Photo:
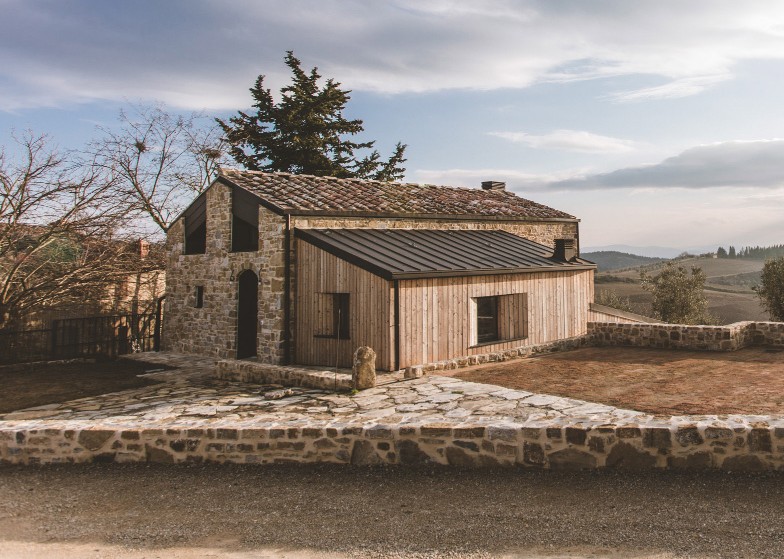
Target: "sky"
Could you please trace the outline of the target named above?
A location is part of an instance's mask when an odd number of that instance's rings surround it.
[[[582,250],[615,245],[670,247],[678,251],[784,243],[784,3],[780,1],[597,0],[487,1],[413,0],[134,0],[0,0],[3,28],[0,38],[0,146],[10,146],[13,135],[28,130],[47,134],[63,149],[78,148],[96,136],[96,126],[115,127],[119,110],[131,103],[164,103],[171,112],[198,111],[225,119],[252,104],[248,89],[261,73],[274,93],[291,78],[282,58],[292,49],[306,70],[313,67],[352,91],[345,115],[365,121],[361,139],[374,139],[383,156],[399,141],[408,144],[405,181],[477,188],[483,180],[505,181],[512,192],[579,217]]]

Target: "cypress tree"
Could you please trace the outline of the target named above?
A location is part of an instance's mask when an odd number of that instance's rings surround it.
[[[350,97],[350,91],[341,89],[339,82],[327,78],[323,86],[319,85],[320,75],[315,67],[308,73],[302,69],[300,61],[288,50],[284,63],[292,70],[292,82],[281,89],[281,101],[276,104],[269,89],[264,88],[264,75],[259,75],[250,91],[253,98],[255,112],[241,112],[227,121],[217,119],[229,145],[229,153],[235,161],[250,170],[331,176],[346,178],[352,177],[381,180],[400,180],[406,169],[402,167],[406,145],[398,143],[388,160],[383,161],[378,151],[373,149],[374,141],[359,142],[350,139],[364,130],[362,119],[345,119],[343,112]],[[356,152],[373,150],[361,158]]]

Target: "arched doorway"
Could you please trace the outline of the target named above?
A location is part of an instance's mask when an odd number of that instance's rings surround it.
[[[238,283],[239,283],[237,309],[237,359],[252,357],[257,355],[258,299],[258,278],[252,270],[246,270],[239,274]]]

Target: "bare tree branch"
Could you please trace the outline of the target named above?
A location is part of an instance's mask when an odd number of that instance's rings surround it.
[[[195,195],[203,191],[215,177],[222,158],[223,147],[220,132],[212,120],[196,113],[186,117],[173,115],[160,106],[137,105],[132,107],[131,112],[121,111],[119,117],[119,129],[99,128],[102,137],[90,145],[88,152],[99,167],[115,178],[123,193],[132,200],[132,211],[149,219],[161,231],[165,231],[171,221]]]
[[[116,177],[97,166],[62,156],[48,146],[46,136],[28,133],[17,140],[16,156],[0,150],[0,303],[0,328],[8,327],[32,310],[99,299],[107,288],[122,278],[151,264],[142,260],[128,242],[117,235],[127,218],[128,208],[118,194]]]

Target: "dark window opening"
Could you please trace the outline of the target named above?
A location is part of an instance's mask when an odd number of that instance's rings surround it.
[[[184,216],[185,238],[184,254],[204,254],[206,251],[206,238],[207,234],[206,227],[206,198],[203,194],[187,209]]]
[[[476,310],[476,344],[479,345],[528,338],[528,302],[526,293],[475,298]]]
[[[246,252],[258,250],[258,227],[248,223],[234,215],[232,222],[232,252]]]
[[[194,304],[194,308],[203,308],[204,304],[204,286],[195,286],[194,299],[195,297]]]
[[[318,293],[316,301],[316,311],[317,325],[315,337],[336,338],[343,340],[350,340],[350,295],[347,293]]]
[[[259,203],[257,197],[242,189],[234,188],[232,192],[232,235],[231,248],[232,252],[244,252],[257,251],[259,239],[258,227],[259,223],[258,219]]]
[[[185,254],[202,254],[206,253],[206,223],[201,223],[197,228],[193,230],[191,234],[186,237],[185,248]]]
[[[498,317],[498,297],[482,297],[476,299],[477,309],[477,342],[481,344],[499,340]]]

